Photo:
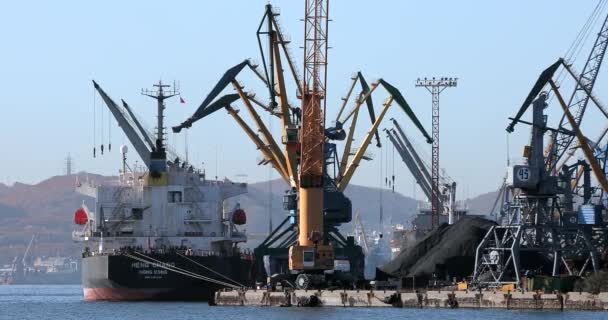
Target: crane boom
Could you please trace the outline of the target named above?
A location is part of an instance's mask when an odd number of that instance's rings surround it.
[[[368,147],[383,118],[394,100],[393,96],[390,96],[386,102],[384,103],[383,107],[376,120],[370,129],[365,136],[360,146],[350,162],[338,183],[338,190],[344,191],[348,185],[353,175]]]
[[[248,126],[238,114],[238,111],[232,108],[230,105],[226,105],[225,108],[228,112],[235,120],[262,153],[266,162],[267,160],[277,171],[281,176],[286,183],[289,183],[289,177],[287,176],[280,163],[277,162],[277,158],[273,154],[271,148]]]
[[[345,143],[343,154],[340,161],[340,175],[343,175],[347,167],[348,163],[349,155],[350,157],[352,143],[354,139],[354,135],[357,123],[359,111],[358,106],[354,111],[351,122],[350,126]]]
[[[583,151],[589,163],[596,178],[600,184],[604,192],[608,192],[608,180],[607,180],[604,172],[599,165],[592,151],[589,147],[587,142],[580,128],[576,122],[576,118],[571,114],[559,92],[557,85],[552,80],[548,80],[561,106],[568,121],[569,121]]]
[[[608,15],[607,15],[598,34],[592,49],[590,53],[573,92],[570,97],[567,107],[573,117],[574,123],[568,121],[566,114],[562,115],[559,126],[560,129],[572,130],[575,126],[580,126],[581,121],[589,101],[590,97],[587,93],[592,91],[608,45]],[[552,145],[553,151],[549,153],[546,166],[550,173],[556,167],[557,163],[562,157],[572,143],[574,136],[558,132],[553,135],[553,140]]]
[[[276,34],[271,36],[271,41],[274,48],[273,51],[274,55],[272,59],[276,65],[275,76],[277,80],[276,92],[279,97],[279,105],[282,133],[282,140],[287,144],[289,139],[288,136],[288,128],[291,128],[293,124],[290,118],[290,107],[287,98],[287,92],[284,79],[282,63],[279,48],[279,39]],[[289,183],[292,187],[296,187],[298,185],[299,181],[297,174],[297,155],[296,148],[286,148],[282,157],[284,158],[283,162],[285,162],[285,170],[289,178],[290,178]]]
[[[418,153],[413,146],[396,120],[394,118],[391,119],[403,142],[405,147],[409,150],[415,162],[422,173],[426,181],[431,181],[431,176],[428,170],[426,164],[422,160]]]
[[[128,104],[123,100],[121,99],[123,106],[124,109],[126,110],[130,117],[133,122],[138,129],[141,136],[145,141],[150,149],[154,146],[154,144],[153,140],[132,111]]]
[[[431,199],[431,189],[427,179],[426,180],[417,166],[412,156],[404,145],[400,142],[395,134],[395,132],[385,129],[387,135],[397,150],[403,161],[406,165],[414,177],[424,193],[428,199]]]
[[[127,117],[119,107],[105,92],[93,79],[94,86],[102,98],[108,108],[115,118],[130,142],[131,143],[142,160],[144,164],[149,165],[152,150],[150,148],[137,132],[137,131],[129,121]]]

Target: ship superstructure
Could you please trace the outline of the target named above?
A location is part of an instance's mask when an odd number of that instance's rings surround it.
[[[219,252],[229,252],[235,243],[247,241],[245,234],[237,230],[232,218],[234,211],[225,200],[246,192],[246,185],[225,180],[221,181],[207,180],[202,172],[181,165],[177,162],[170,162],[162,176],[154,179],[148,171],[121,172],[118,181],[97,186],[93,180],[79,185],[77,189],[80,193],[96,198],[94,211],[84,206],[75,215],[86,215],[86,221],[82,230],[73,231],[73,240],[86,242],[91,251],[101,253],[127,246],[138,247],[148,249],[177,246],[187,247],[196,250]]]

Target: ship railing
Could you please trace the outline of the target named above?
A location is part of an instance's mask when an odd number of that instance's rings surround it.
[[[233,257],[237,256],[243,259],[249,260],[253,260],[253,252],[248,249],[241,250],[237,249],[228,252],[210,250],[194,249],[184,247],[162,248],[147,248],[131,246],[118,249],[114,249],[101,252],[86,250],[82,253],[82,257],[103,256],[115,256],[136,252],[144,254],[169,254],[173,253],[188,256],[213,257]]]

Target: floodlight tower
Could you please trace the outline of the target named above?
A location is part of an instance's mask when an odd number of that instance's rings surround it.
[[[431,198],[431,209],[432,227],[437,227],[439,220],[440,207],[439,190],[439,123],[439,96],[442,91],[449,87],[457,87],[457,78],[451,78],[443,77],[437,79],[434,77],[430,79],[425,78],[423,79],[418,78],[416,82],[416,87],[425,87],[432,95],[432,152],[431,185],[432,189]]]

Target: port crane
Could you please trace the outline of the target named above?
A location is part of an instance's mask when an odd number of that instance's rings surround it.
[[[473,283],[479,286],[494,286],[510,283],[520,285],[525,272],[534,272],[533,268],[539,268],[541,272],[555,276],[563,274],[583,276],[587,271],[595,272],[599,269],[600,256],[607,248],[608,235],[605,231],[607,223],[601,220],[601,213],[605,208],[602,198],[608,189],[605,167],[605,158],[600,147],[608,129],[603,129],[598,139],[590,140],[581,129],[582,119],[589,103],[593,103],[603,117],[608,118],[608,112],[592,92],[608,45],[608,15],[603,22],[581,73],[577,73],[570,62],[562,57],[543,71],[508,126],[506,132],[513,133],[517,124],[531,125],[531,141],[524,149],[525,164],[510,166],[502,190],[505,200],[501,212],[500,225],[491,228],[477,249]],[[550,127],[545,112],[552,100],[549,95],[553,95],[563,113],[556,128]],[[562,89],[558,83],[562,73],[574,81],[574,89],[567,101],[562,94]],[[532,121],[526,121],[521,118],[532,105]],[[582,159],[569,161],[578,149],[582,151]],[[539,256],[553,262],[550,267],[539,261]],[[588,21],[599,15],[600,2]],[[547,132],[550,137],[546,146],[544,140]],[[594,195],[601,190],[600,202]],[[597,186],[591,184],[594,177]],[[571,146],[576,140],[576,147]]]
[[[375,136],[379,147],[378,127],[394,101],[404,111],[430,143],[431,139],[398,89],[384,79],[368,84],[361,72],[356,73],[338,111],[335,123],[331,126],[326,126],[326,83],[328,4],[325,0],[309,1],[305,2],[304,76],[300,76],[291,57],[286,37],[280,27],[277,10],[268,4],[257,32],[263,67],[247,59],[227,70],[191,117],[173,128],[173,132],[179,132],[215,112],[224,109],[238,124],[264,156],[259,164],[270,164],[290,188],[284,196],[284,207],[289,213],[283,222],[256,248],[255,255],[259,274],[271,275],[263,267],[263,258],[269,256],[278,261],[280,273],[297,274],[296,287],[305,288],[324,282],[325,271],[334,269],[334,260],[347,260],[350,265],[351,282],[355,282],[363,270],[363,256],[361,247],[355,245],[353,237],[344,237],[337,228],[342,223],[352,221],[352,203],[343,193],[363,160],[368,159],[367,150]],[[267,103],[260,101],[253,92],[246,92],[237,77],[247,70],[252,72],[255,78],[261,80],[268,92],[269,98]],[[364,103],[367,107],[371,125],[356,149],[352,149],[357,121]],[[279,120],[281,129],[280,146],[259,114],[256,106]],[[287,93],[287,77],[284,73],[284,61],[294,82],[297,98],[301,100],[300,108],[288,100]],[[377,115],[374,110],[372,94],[380,86],[390,94]],[[234,105],[239,100],[253,122],[253,127],[242,117]],[[344,141],[345,146],[339,157],[335,141]],[[221,94],[230,85],[237,93]],[[347,110],[348,103],[354,95],[354,107]],[[267,50],[263,51],[263,36],[268,40]],[[362,88],[358,95],[354,94],[357,83]]]
[[[492,227],[478,246],[473,281],[477,286],[496,286],[504,284],[521,284],[524,271],[542,267],[539,257],[549,258],[553,263],[549,273],[556,277],[564,270],[571,275],[576,274],[580,276],[590,269],[594,272],[599,269],[599,253],[605,250],[608,236],[605,232],[605,223],[601,222],[598,215],[602,207],[592,203],[591,172],[605,193],[608,189],[608,181],[574,116],[570,111],[554,79],[556,71],[561,67],[581,86],[581,79],[564,60],[560,58],[541,73],[538,79],[515,116],[507,127],[507,132],[513,132],[518,123],[531,125],[531,136],[530,145],[525,148],[526,163],[509,168],[507,183],[509,187],[518,190],[507,205],[503,224]],[[584,160],[580,160],[573,165],[562,166],[558,175],[552,175],[546,164],[544,149],[544,138],[546,132],[569,134],[577,140],[584,155]],[[555,96],[572,130],[549,127],[544,112],[548,105],[548,92],[543,90],[547,85]],[[584,171],[582,204],[575,208],[574,194],[571,188],[572,174],[579,166]],[[532,105],[532,122],[520,119]],[[601,106],[594,97],[591,91],[584,91],[600,110]],[[586,213],[592,216],[587,218]]]
[[[431,194],[435,191],[431,186],[431,177],[428,164],[424,162],[401,127],[396,119],[392,118],[393,128],[384,130],[387,136],[401,157],[406,166],[411,173],[424,194],[429,201],[433,198]],[[440,178],[440,188],[437,195],[440,205],[440,214],[448,217],[448,223],[452,225],[462,212],[457,212],[456,203],[456,182],[451,180],[445,173]]]

